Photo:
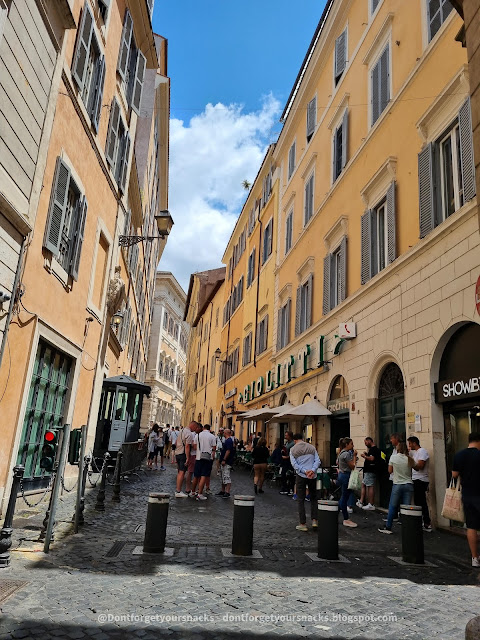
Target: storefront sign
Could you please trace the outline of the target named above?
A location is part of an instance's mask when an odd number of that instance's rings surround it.
[[[341,323],[339,326],[339,330],[338,337],[345,339],[351,339],[356,337],[356,323],[349,322],[351,323]]]
[[[344,397],[328,401],[327,404],[327,408],[333,413],[348,411],[350,407],[349,395]]]
[[[225,399],[228,399],[233,396],[237,393],[237,388],[235,387],[225,394]]]
[[[436,402],[441,403],[454,401],[460,399],[468,398],[476,396],[480,396],[480,377],[473,377],[457,380],[452,380],[442,381],[435,384]]]

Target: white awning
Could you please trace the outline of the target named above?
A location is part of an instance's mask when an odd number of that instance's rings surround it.
[[[321,403],[317,400],[313,400],[303,404],[292,408],[288,408],[278,413],[271,418],[268,422],[288,422],[302,419],[308,417],[315,417],[331,415],[331,412]]]
[[[285,410],[287,411],[295,408],[289,403],[278,407],[271,408],[269,407],[263,407],[259,409],[251,410],[244,413],[237,419],[241,420],[251,420],[255,421],[260,420],[267,420],[280,411]]]

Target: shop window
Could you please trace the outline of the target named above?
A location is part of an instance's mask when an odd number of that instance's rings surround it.
[[[395,199],[395,183],[391,182],[385,198],[375,207],[364,214],[361,219],[361,283],[365,283],[396,259],[396,222]]]
[[[86,0],[82,13],[77,35],[77,39],[72,67],[72,75],[78,87],[83,102],[90,117],[95,130],[97,133],[102,107],[102,102],[105,74],[105,58],[101,54],[94,27],[94,18],[88,0]]]
[[[420,237],[424,237],[432,230],[474,197],[476,193],[472,127],[470,104],[469,97],[461,107],[457,117],[447,130],[435,141],[427,145],[420,153],[418,157],[418,163],[420,202]]]
[[[371,105],[372,109],[371,116],[371,125],[373,126],[385,109],[390,100],[390,66],[389,68],[390,48],[388,44],[383,51],[375,65],[371,71],[370,79],[371,83]]]
[[[453,8],[452,4],[447,0],[426,0],[427,2],[428,23],[429,41],[431,41],[447,18]]]
[[[312,307],[313,285],[313,274],[310,274],[307,280],[297,288],[296,307],[295,332],[296,337],[302,333],[312,325]]]
[[[346,281],[347,247],[347,238],[344,236],[338,248],[324,258],[324,287],[323,310],[324,316],[332,309],[345,300],[346,296]]]
[[[291,300],[288,300],[278,311],[277,343],[277,350],[283,349],[290,341],[290,327],[291,305]]]
[[[87,202],[73,178],[69,166],[58,156],[56,167],[44,240],[44,247],[50,251],[60,265],[74,280],[78,280],[80,257],[82,249],[87,211]]]

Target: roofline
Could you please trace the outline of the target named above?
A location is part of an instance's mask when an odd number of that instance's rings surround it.
[[[183,297],[184,298],[186,298],[186,294],[187,295],[172,272],[170,271],[161,271],[157,270],[156,275],[156,279],[159,275],[161,277],[170,276],[173,281],[174,284]]]
[[[331,8],[335,0],[327,0],[327,2],[305,56],[298,73],[283,112],[280,118],[280,122],[283,123],[288,115],[292,104],[294,101],[313,53],[313,51],[316,45]]]
[[[213,288],[210,294],[205,301],[204,305],[200,308],[196,316],[192,325],[193,327],[197,326],[199,320],[206,310],[220,288],[225,281],[225,277],[221,278],[223,279],[218,279]]]
[[[205,305],[204,303],[204,307],[206,307],[221,285],[225,281],[226,277],[226,269],[223,265],[215,269],[192,273],[190,276],[189,286],[187,295],[185,303],[185,309],[184,313],[183,320],[186,321],[188,311],[190,304],[194,281],[195,277],[203,275],[213,271],[223,270],[223,276],[219,277],[212,291],[208,297]],[[200,314],[198,312],[192,325],[195,328]]]

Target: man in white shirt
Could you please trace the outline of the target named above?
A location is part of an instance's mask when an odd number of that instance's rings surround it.
[[[209,489],[209,483],[215,454],[217,439],[210,431],[210,425],[206,424],[201,432],[195,436],[197,445],[196,452],[196,458],[194,470],[194,479],[192,485],[192,491],[194,494],[198,482],[198,491],[195,495],[196,499],[200,501],[207,499],[206,495],[203,495],[204,486],[208,485],[205,493],[211,493]]]
[[[197,423],[192,421],[188,428],[183,428],[179,431],[176,443],[175,455],[177,464],[177,476],[175,498],[187,498],[189,494],[182,491],[183,483],[188,466],[188,461],[191,456],[191,449],[193,452],[194,437],[194,433],[198,425]]]
[[[418,437],[412,436],[407,439],[410,455],[415,460],[415,465],[412,470],[412,476],[414,487],[414,504],[422,507],[423,523],[423,530],[431,533],[432,529],[426,496],[429,486],[429,454],[420,444]]]
[[[176,443],[178,436],[179,430],[178,432],[178,427],[176,428],[172,428],[170,432],[171,450],[171,464],[175,464],[175,455]]]

